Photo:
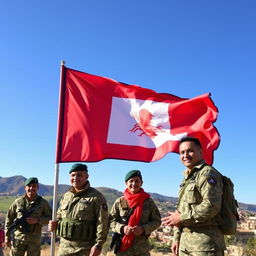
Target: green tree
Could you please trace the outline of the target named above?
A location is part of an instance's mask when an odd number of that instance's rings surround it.
[[[244,255],[249,256],[256,256],[256,238],[250,238],[247,242],[246,247],[244,253]]]

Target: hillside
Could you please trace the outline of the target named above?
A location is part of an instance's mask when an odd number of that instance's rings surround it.
[[[26,178],[22,176],[12,176],[14,177],[4,178],[0,177],[0,213],[6,213],[10,205],[15,199],[18,196],[24,194],[24,182]],[[156,193],[150,193],[152,197],[155,201],[161,213],[165,213],[166,212],[175,210],[175,206],[177,202],[177,198],[170,197],[161,195]],[[103,187],[97,187],[98,190],[103,193],[107,201],[109,209],[110,209],[114,202],[118,197],[122,196],[123,193],[117,190],[111,188]],[[52,206],[53,185],[49,185],[39,184],[39,194],[45,197],[49,202]],[[69,189],[69,185],[60,184],[59,187],[59,200],[61,195]]]
[[[22,176],[14,176],[10,177],[0,177],[0,196],[16,196],[24,194],[24,182],[26,178]],[[178,201],[177,198],[161,195],[157,193],[150,193],[152,197],[155,201],[160,210],[160,211],[164,212],[174,210],[176,205]],[[107,200],[109,207],[111,207],[115,200],[122,195],[122,192],[111,188],[101,187],[96,188],[103,193]],[[39,184],[39,194],[45,196],[53,196],[53,186],[51,185]],[[249,211],[256,212],[256,205],[251,204],[239,203],[239,209]],[[59,183],[58,190],[59,195],[64,194],[68,189],[70,185],[60,184]]]
[[[7,177],[0,177],[0,196],[15,196],[24,194],[24,182],[26,179],[25,177],[18,175],[17,176]],[[43,195],[44,196],[49,196],[53,195],[53,186],[51,185],[46,185],[39,183],[39,194]],[[68,190],[69,186],[70,185],[67,185],[59,184],[58,188],[59,194],[62,194]]]

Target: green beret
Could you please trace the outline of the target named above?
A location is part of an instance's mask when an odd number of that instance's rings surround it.
[[[32,183],[34,183],[38,184],[38,179],[35,177],[31,177],[27,179],[24,184],[26,186]]]
[[[75,164],[73,164],[69,172],[70,173],[74,172],[75,171],[84,171],[88,172],[87,166],[85,164],[81,164],[77,163]]]
[[[142,176],[140,171],[138,170],[132,170],[128,172],[125,177],[125,182],[126,182],[131,178],[137,176],[141,178],[142,181]]]

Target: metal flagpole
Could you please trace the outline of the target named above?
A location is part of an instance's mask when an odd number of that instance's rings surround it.
[[[56,219],[57,210],[58,196],[58,190],[59,170],[59,157],[61,146],[61,140],[60,138],[61,134],[63,109],[63,95],[64,91],[63,87],[65,75],[65,62],[61,61],[60,79],[59,100],[59,104],[58,123],[57,146],[57,150],[55,168],[54,184],[53,203],[52,220],[55,221]],[[50,256],[54,256],[56,254],[55,253],[56,231],[53,231],[51,237],[51,245]]]
[[[59,170],[59,165],[57,162],[55,165],[55,172],[54,185],[53,202],[52,220],[54,220],[56,219],[58,195],[58,188]],[[54,231],[51,236],[51,247],[50,256],[54,256],[55,254],[55,246],[56,236],[56,232]]]

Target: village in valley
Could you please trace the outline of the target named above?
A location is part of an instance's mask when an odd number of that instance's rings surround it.
[[[256,255],[256,212],[252,212],[241,210],[238,211],[240,219],[238,223],[237,230],[237,235],[230,235],[225,237],[226,244],[227,248],[224,255],[237,256],[248,255]],[[151,234],[151,238],[159,242],[157,246],[160,248],[162,247],[162,251],[169,251],[166,245],[171,245],[173,236],[173,229],[170,227],[162,227],[155,231]]]

